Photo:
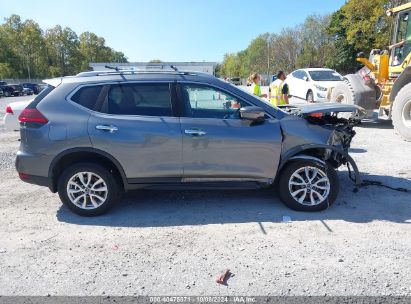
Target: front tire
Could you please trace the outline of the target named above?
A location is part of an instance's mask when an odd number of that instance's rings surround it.
[[[307,92],[306,99],[307,103],[314,103],[314,95],[312,91],[311,90]]]
[[[400,90],[395,98],[392,108],[392,120],[395,130],[403,139],[407,141],[411,141],[411,83],[406,85]]]
[[[319,211],[324,210],[331,206],[336,200],[339,190],[339,180],[336,171],[330,166],[324,167],[317,162],[306,160],[297,160],[290,163],[281,171],[281,175],[279,181],[279,197],[287,207],[297,211]]]
[[[78,163],[66,169],[59,178],[58,187],[58,193],[63,204],[76,214],[84,216],[96,216],[104,213],[113,206],[118,196],[118,185],[113,175],[105,168],[99,165],[91,163]]]

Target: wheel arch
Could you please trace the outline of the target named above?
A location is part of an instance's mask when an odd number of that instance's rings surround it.
[[[355,183],[359,186],[362,182],[361,177],[359,172],[358,167],[355,162],[352,158],[347,152],[340,148],[334,146],[321,144],[311,144],[307,145],[303,145],[295,147],[286,152],[282,157],[277,171],[277,177],[285,165],[294,160],[300,159],[311,160],[322,165],[326,165],[326,161],[324,158],[327,152],[327,150],[331,150],[340,155],[344,157],[347,162],[351,165],[355,174]]]
[[[48,175],[51,181],[51,188],[52,192],[57,192],[57,187],[58,179],[62,173],[65,168],[78,162],[89,162],[98,164],[104,166],[119,178],[119,183],[122,188],[125,189],[127,182],[126,176],[123,168],[119,162],[111,155],[105,152],[98,149],[92,148],[74,148],[62,152],[55,157],[51,163],[49,170]]]
[[[401,89],[403,87],[407,84],[411,82],[411,66],[407,66],[400,75],[395,81],[394,83],[391,91],[389,97],[390,102],[393,102],[398,93]]]
[[[306,93],[306,101],[308,98],[308,96],[311,91],[313,98],[313,102],[315,99],[315,97],[314,92],[312,88],[309,88]]]

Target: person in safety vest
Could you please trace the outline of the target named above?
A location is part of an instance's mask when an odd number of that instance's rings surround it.
[[[269,99],[271,104],[275,106],[289,104],[289,89],[288,84],[284,83],[285,78],[286,80],[286,75],[284,71],[279,71],[277,75],[277,79],[270,84],[269,91]]]
[[[261,91],[260,82],[261,78],[259,74],[255,73],[254,73],[250,75],[248,80],[251,84],[250,92],[255,95],[261,98],[266,98],[267,96],[267,94],[262,94]]]

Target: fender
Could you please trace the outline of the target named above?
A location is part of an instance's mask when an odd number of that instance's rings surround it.
[[[355,162],[352,158],[347,152],[340,148],[331,145],[319,144],[306,144],[308,145],[303,145],[295,147],[291,149],[282,157],[277,173],[283,168],[286,163],[293,159],[312,159],[320,163],[318,164],[324,165],[325,163],[324,161],[312,156],[308,155],[296,155],[311,149],[327,149],[332,150],[337,153],[343,156],[352,167],[355,174],[355,184],[359,187],[362,183],[362,181],[358,167]]]
[[[389,97],[390,102],[393,102],[398,93],[401,89],[403,87],[407,84],[411,82],[411,66],[407,66],[395,81],[394,83],[391,91]]]
[[[63,157],[70,154],[80,152],[86,152],[95,153],[107,158],[108,159],[113,163],[119,172],[121,176],[123,183],[124,187],[126,187],[127,183],[127,179],[123,168],[119,162],[111,155],[101,150],[89,147],[81,147],[77,148],[74,148],[66,150],[58,154],[52,161],[49,167],[48,175],[51,180],[53,180],[53,170],[56,165],[61,159]]]
[[[321,166],[325,167],[326,166],[326,162],[316,157],[302,154],[301,154],[289,158],[288,161],[295,160],[310,160],[316,163]]]

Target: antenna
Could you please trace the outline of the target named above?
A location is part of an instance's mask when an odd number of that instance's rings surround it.
[[[170,68],[174,70],[174,71],[178,71],[178,70],[174,65],[170,65]]]

